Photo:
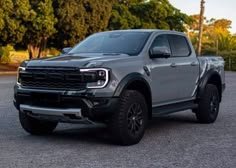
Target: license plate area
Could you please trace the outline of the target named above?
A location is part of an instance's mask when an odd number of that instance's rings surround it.
[[[46,106],[53,106],[51,105],[56,106],[54,105],[58,106],[60,103],[60,95],[55,93],[32,93],[31,96],[32,100],[32,104],[35,105],[48,107]]]

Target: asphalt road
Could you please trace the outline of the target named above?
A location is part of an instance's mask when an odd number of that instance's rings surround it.
[[[185,168],[236,168],[236,73],[227,72],[226,77],[227,89],[224,94],[223,101],[221,105],[219,117],[214,124],[197,124],[194,114],[189,111],[185,111],[160,118],[153,119],[150,123],[142,140],[139,144],[127,147],[117,146],[111,143],[109,137],[103,129],[97,128],[89,128],[78,125],[61,124],[51,136],[32,136],[28,134],[21,128],[18,118],[18,114],[12,104],[13,96],[13,87],[15,80],[15,76],[0,76],[0,168],[18,167],[22,168],[47,167],[63,168],[90,167],[102,167],[100,168],[123,167],[135,168],[144,167],[148,168],[153,167],[161,167],[170,168],[174,167]]]

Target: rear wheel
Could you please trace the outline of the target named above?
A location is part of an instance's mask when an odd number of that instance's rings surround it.
[[[218,115],[219,109],[220,99],[217,87],[215,85],[211,84],[207,84],[205,90],[205,91],[203,95],[200,99],[199,103],[199,107],[196,109],[195,110],[196,116],[199,122],[200,121],[202,123],[213,123],[216,119]]]
[[[22,126],[24,130],[33,135],[40,135],[49,134],[53,132],[53,131],[56,127],[58,123],[57,122],[45,121],[36,119],[22,112],[19,112],[19,117],[21,125]]]
[[[116,142],[122,145],[132,145],[137,143],[140,141],[144,134],[146,125],[148,120],[148,110],[146,102],[143,95],[137,91],[133,90],[125,90],[120,99],[120,106],[111,118],[109,127],[111,130],[111,132],[115,141]]]

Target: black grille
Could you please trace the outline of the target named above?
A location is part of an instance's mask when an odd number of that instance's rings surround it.
[[[83,78],[84,78],[82,74],[80,73],[79,69],[71,68],[52,68],[46,67],[48,68],[28,68],[24,71],[19,73],[19,82],[21,83],[22,87],[33,88],[37,88],[58,89],[62,89],[77,90],[81,90],[86,88],[86,83]]]

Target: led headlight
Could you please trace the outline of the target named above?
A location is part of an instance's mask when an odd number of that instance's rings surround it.
[[[104,88],[107,84],[109,80],[109,70],[104,68],[93,68],[89,69],[80,69],[80,73],[81,72],[85,82],[87,83],[87,88]]]
[[[24,71],[25,71],[25,67],[18,67],[17,78],[17,84],[20,85],[21,84],[20,73]]]

